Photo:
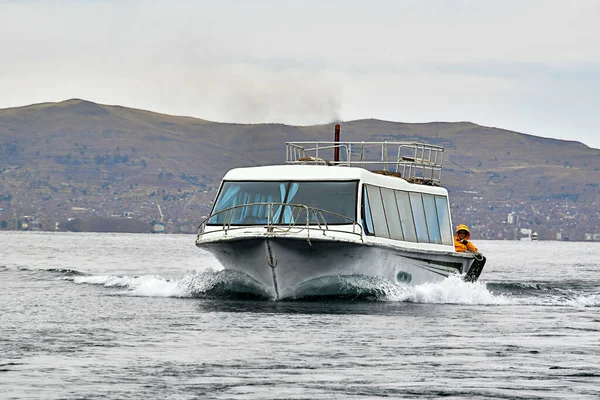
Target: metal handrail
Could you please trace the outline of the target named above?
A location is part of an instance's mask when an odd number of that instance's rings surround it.
[[[286,164],[315,164],[343,166],[354,166],[365,168],[377,165],[381,165],[384,173],[394,172],[409,181],[437,185],[441,185],[441,174],[443,166],[443,147],[429,144],[388,141],[376,142],[338,142],[316,141],[306,141],[302,142],[286,142]],[[332,149],[340,149],[340,154],[344,155],[340,161],[332,161],[326,158],[326,154],[333,154]]]
[[[197,240],[206,233],[211,233],[216,231],[205,232],[205,226],[217,226],[221,225],[225,235],[229,230],[240,229],[245,229],[249,227],[263,227],[269,232],[289,232],[293,229],[298,229],[298,232],[307,229],[307,236],[310,236],[310,229],[321,230],[324,235],[326,231],[337,232],[342,232],[354,234],[362,236],[363,230],[362,226],[355,220],[346,216],[325,210],[300,204],[293,204],[277,202],[258,202],[238,205],[224,209],[210,215],[199,225],[198,230]],[[235,224],[233,221],[234,211],[237,210],[257,206],[267,206],[267,222],[254,224]],[[347,225],[352,224],[352,232],[344,231],[332,228],[332,225],[328,224],[326,216],[332,216],[348,223],[336,224],[337,225]],[[221,214],[225,214],[223,223],[208,223],[212,218]],[[287,207],[291,211],[289,222],[280,222]],[[282,207],[279,214],[273,209],[276,207]],[[303,210],[304,212],[304,220],[300,224]]]

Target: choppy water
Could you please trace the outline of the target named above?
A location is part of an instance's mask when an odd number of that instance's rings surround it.
[[[220,290],[229,278],[210,255],[194,247],[194,235],[78,234],[0,232],[0,399],[109,398],[329,399],[334,398],[369,399],[376,398],[599,399],[600,391],[600,243],[530,242],[476,242],[489,260],[479,282],[473,284],[452,278],[441,283],[406,289],[382,284],[377,299],[272,302],[267,300],[231,298]]]

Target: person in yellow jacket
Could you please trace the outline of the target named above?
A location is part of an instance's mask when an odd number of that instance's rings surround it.
[[[469,228],[465,225],[461,224],[456,229],[454,240],[455,250],[458,252],[465,252],[469,251],[478,252],[477,247],[472,244],[469,240],[470,236]]]

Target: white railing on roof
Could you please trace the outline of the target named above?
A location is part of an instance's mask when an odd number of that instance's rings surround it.
[[[443,162],[443,154],[444,148],[440,146],[420,143],[392,142],[385,141],[381,142],[341,142],[308,141],[304,142],[286,142],[286,164],[306,164],[360,167],[384,174],[399,176],[410,182],[434,185],[440,185]],[[339,161],[334,161],[334,151],[339,150]]]

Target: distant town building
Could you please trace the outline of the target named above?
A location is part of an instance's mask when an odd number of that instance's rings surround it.
[[[519,240],[526,241],[531,241],[532,239],[532,230],[527,228],[521,228],[519,232]],[[537,233],[536,235],[536,240],[537,238]]]
[[[516,222],[516,216],[514,212],[512,212],[508,214],[507,221],[508,224],[515,224]]]
[[[39,220],[37,216],[23,216],[19,218],[18,226],[19,226],[21,230],[40,230],[42,229],[42,225]]]

